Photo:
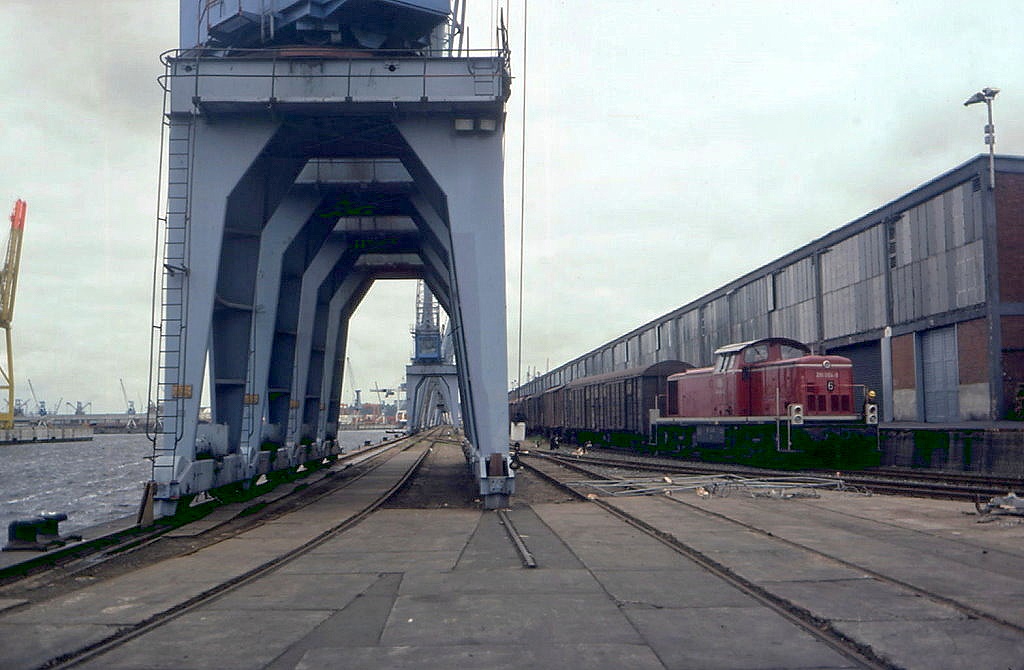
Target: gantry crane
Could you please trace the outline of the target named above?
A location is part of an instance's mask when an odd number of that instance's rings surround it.
[[[17,283],[19,271],[23,230],[25,221],[26,203],[18,198],[10,218],[11,226],[4,263],[0,273],[0,327],[4,332],[4,343],[6,350],[6,360],[0,358],[0,394],[6,398],[6,407],[0,407],[0,428],[12,428],[14,424],[14,416],[15,408],[13,358],[11,327],[13,316]]]

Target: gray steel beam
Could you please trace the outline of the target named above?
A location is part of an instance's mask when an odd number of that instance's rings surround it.
[[[272,121],[257,121],[244,125],[211,125],[201,118],[192,116],[187,121],[191,135],[184,211],[171,215],[169,203],[168,237],[179,228],[183,232],[181,266],[176,266],[170,254],[165,256],[164,286],[181,299],[174,303],[165,296],[159,396],[161,434],[154,460],[154,479],[157,483],[155,512],[159,515],[173,513],[178,495],[211,487],[213,480],[213,463],[196,463],[196,433],[201,392],[211,337],[214,302],[230,194],[254,163],[279,126]]]
[[[476,474],[487,507],[503,506],[514,487],[513,473],[508,466],[508,411],[505,386],[507,382],[503,204],[502,133],[497,131],[503,119],[494,119],[495,132],[457,134],[450,119],[402,118],[395,122],[414,154],[405,158],[406,167],[420,186],[431,184],[443,195],[445,208],[434,208],[446,215],[451,240],[454,275],[455,310],[449,312],[456,346],[463,415],[467,435],[474,448]]]
[[[330,301],[323,359],[323,370],[320,389],[320,397],[328,399],[325,407],[317,414],[316,441],[322,443],[334,437],[330,425],[333,420],[336,432],[337,413],[336,405],[340,402],[340,393],[343,381],[349,319],[373,283],[373,279],[366,273],[355,272],[349,274],[334,293]]]
[[[304,412],[313,338],[321,293],[321,287],[339,263],[346,251],[351,248],[347,241],[340,237],[332,237],[324,245],[314,259],[303,276],[299,300],[295,350],[291,384],[289,421],[285,435],[286,445],[292,449],[301,439],[302,426],[301,422]]]
[[[263,157],[242,179],[230,195],[218,273],[211,333],[210,369],[212,421],[227,426],[228,451],[237,452],[240,448],[246,390],[249,374],[250,357],[248,352],[252,333],[255,296],[261,247],[261,234],[270,213],[282,199],[305,161],[290,159],[271,159]]]
[[[322,195],[312,190],[293,193],[284,199],[270,218],[261,235],[254,303],[255,307],[249,350],[248,379],[242,425],[241,448],[248,456],[250,468],[255,467],[254,457],[266,437],[263,417],[267,415],[268,399],[266,393],[274,331],[280,296],[283,255],[297,235],[301,233],[322,200]]]

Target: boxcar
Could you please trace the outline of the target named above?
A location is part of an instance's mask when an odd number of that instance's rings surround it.
[[[669,375],[691,368],[690,364],[679,361],[663,361],[652,365],[586,377],[549,389],[542,394],[542,411],[526,416],[529,430],[550,435],[557,434],[568,440],[581,442],[588,440],[624,446],[636,446],[646,439],[649,411],[652,407],[665,406],[667,379]]]

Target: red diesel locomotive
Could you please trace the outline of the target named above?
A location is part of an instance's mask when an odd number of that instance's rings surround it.
[[[857,421],[862,417],[854,405],[856,396],[851,361],[845,357],[812,355],[808,347],[796,341],[782,338],[769,338],[724,346],[715,352],[716,366],[693,369],[667,377],[667,421],[676,420],[680,422],[708,421],[718,423],[737,422],[744,423],[773,421],[783,416],[795,423],[803,421]]]
[[[877,465],[877,410],[873,391],[864,390],[865,401],[858,407],[851,360],[842,356],[814,355],[806,345],[787,338],[768,338],[729,345],[716,350],[714,367],[693,369],[667,377],[665,411],[651,411],[651,439],[658,447],[703,460],[742,462],[769,467],[835,467],[845,469]]]

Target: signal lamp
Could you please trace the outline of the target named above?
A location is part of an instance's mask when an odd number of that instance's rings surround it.
[[[788,411],[790,423],[794,425],[802,425],[804,422],[804,409],[802,404],[793,403],[788,406]]]
[[[878,405],[876,404],[870,403],[865,405],[865,422],[869,425],[878,425]]]

